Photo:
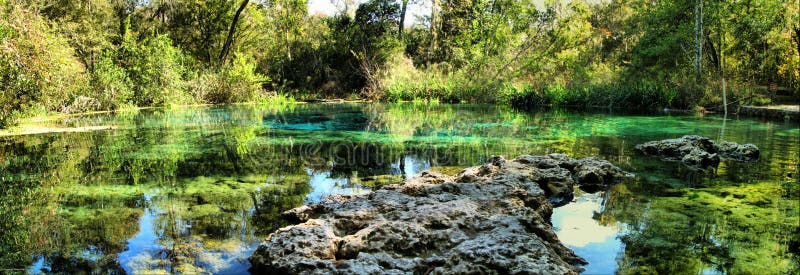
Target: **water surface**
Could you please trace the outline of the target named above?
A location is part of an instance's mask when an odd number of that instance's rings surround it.
[[[278,216],[282,211],[335,194],[358,194],[385,183],[394,183],[430,168],[452,173],[463,167],[480,164],[491,155],[565,153],[574,157],[601,156],[637,176],[593,195],[579,190],[574,202],[556,209],[552,220],[562,241],[590,262],[585,273],[789,273],[798,271],[800,188],[797,177],[800,135],[798,124],[714,117],[655,115],[631,115],[553,111],[526,113],[490,106],[464,105],[366,104],[302,104],[274,108],[250,105],[149,110],[81,116],[50,122],[69,127],[114,126],[112,130],[3,137],[0,142],[0,271],[26,272],[161,273],[247,273],[249,255],[269,232],[287,223]],[[678,137],[685,134],[700,134],[719,141],[754,143],[762,149],[761,161],[749,163],[724,161],[715,171],[702,172],[637,154],[633,146],[646,141]]]

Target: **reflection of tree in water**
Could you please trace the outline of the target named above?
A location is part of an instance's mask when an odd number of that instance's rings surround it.
[[[0,167],[3,187],[6,191],[0,196],[0,210],[3,221],[0,229],[5,237],[0,242],[0,268],[27,268],[36,254],[43,254],[52,272],[63,272],[73,270],[119,270],[113,256],[124,249],[124,241],[135,233],[136,224],[141,211],[131,207],[137,204],[136,192],[125,192],[108,185],[89,186],[74,184],[90,176],[85,173],[84,159],[91,154],[92,137],[85,134],[66,134],[48,136],[28,137],[23,141],[2,144],[2,155],[12,157]],[[120,196],[108,195],[117,191]]]
[[[137,225],[145,207],[156,209],[159,214],[159,227],[169,252],[154,255],[154,259],[171,259],[180,264],[169,265],[188,272],[193,271],[186,263],[215,262],[209,251],[241,249],[241,242],[257,242],[258,227],[251,225],[253,200],[257,193],[287,195],[288,201],[271,207],[284,210],[300,205],[308,187],[296,183],[306,176],[298,162],[290,163],[278,159],[262,162],[239,154],[256,153],[243,146],[252,139],[255,126],[230,128],[230,134],[218,140],[205,140],[208,135],[166,127],[152,129],[143,124],[142,129],[111,132],[82,133],[26,137],[24,142],[3,143],[2,155],[10,158],[2,165],[3,187],[16,187],[0,195],[3,237],[0,241],[0,268],[26,269],[35,255],[44,255],[45,268],[54,272],[121,270],[115,256],[126,249],[126,240],[137,234]],[[243,171],[284,174],[293,171],[300,171],[302,176],[287,189],[280,183],[271,187],[265,185],[267,176],[228,178],[220,180],[179,180],[178,174],[216,175],[220,177],[241,175]],[[220,158],[220,146],[194,147],[188,144],[203,144],[223,142],[236,149],[234,158]],[[150,206],[143,203],[143,194],[154,190],[162,196],[153,198]],[[267,210],[259,214],[262,220],[277,220]],[[197,170],[195,164],[204,164]]]
[[[180,180],[171,184],[164,184],[150,190],[155,190],[148,206],[155,216],[154,227],[161,249],[150,253],[144,257],[134,258],[132,264],[138,270],[178,272],[184,273],[207,272],[223,272],[231,267],[230,259],[246,258],[249,250],[259,243],[266,233],[283,224],[279,214],[288,209],[302,205],[303,199],[308,192],[307,175],[277,177],[253,175],[233,178],[201,177]]]
[[[253,222],[258,233],[267,234],[283,226],[288,225],[286,220],[280,217],[281,213],[287,210],[301,205],[304,203],[306,195],[310,192],[310,187],[307,183],[309,178],[306,174],[301,176],[288,176],[277,179],[266,188],[258,192],[253,193],[252,200],[255,204]]]

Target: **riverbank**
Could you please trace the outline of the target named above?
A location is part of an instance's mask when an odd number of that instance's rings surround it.
[[[202,107],[218,107],[242,105],[262,106],[276,108],[280,108],[290,104],[305,104],[308,102],[291,100],[286,102],[280,101],[273,105],[271,101],[261,102],[235,103],[227,104],[198,104],[176,105],[165,107],[128,107],[114,110],[104,111],[94,111],[70,113],[51,113],[23,118],[18,121],[16,125],[6,128],[0,128],[0,137],[54,133],[77,132],[84,132],[105,130],[118,129],[122,126],[112,124],[106,125],[78,126],[70,125],[72,121],[77,118],[89,116],[100,116],[112,114],[135,114],[142,111],[151,110],[171,110]],[[364,102],[362,101],[352,101],[355,102]]]
[[[0,129],[0,137],[55,133],[97,131],[119,129],[118,125],[108,124],[85,126],[79,126],[69,125],[78,118],[89,116],[101,116],[109,114],[133,114],[148,110],[171,110],[200,107],[248,106],[279,110],[290,109],[294,106],[309,104],[346,104],[355,103],[368,104],[372,103],[379,104],[386,103],[361,99],[308,99],[306,100],[271,102],[272,101],[226,104],[205,104],[175,105],[167,107],[131,107],[109,111],[97,111],[65,114],[61,113],[52,113],[45,115],[40,115],[21,119],[17,125],[4,129]],[[666,108],[662,110],[651,108],[643,110],[635,108],[625,108],[621,106],[593,106],[573,105],[563,106],[541,105],[533,105],[525,107],[509,107],[526,112],[549,110],[566,110],[580,112],[636,115],[640,114],[659,115],[715,115],[716,112],[706,110],[700,107],[690,110],[672,109]],[[773,115],[789,113],[790,120],[797,121],[797,112],[792,110],[792,106],[796,111],[797,105],[783,105],[783,109],[772,107],[751,107],[755,110],[760,110],[761,112],[751,114],[740,111],[739,117],[758,117],[770,120],[784,120],[788,115]],[[418,98],[411,100],[399,100],[392,103],[403,103],[426,106],[449,105],[434,99],[428,100]],[[487,106],[509,106],[497,104],[487,104]]]
[[[800,105],[774,105],[770,106],[741,106],[738,113],[740,115],[748,116],[753,117],[760,117],[772,119],[787,120],[796,121],[800,121]]]

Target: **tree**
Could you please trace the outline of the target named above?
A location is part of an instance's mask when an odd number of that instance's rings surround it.
[[[230,25],[229,31],[223,47],[220,53],[219,58],[219,62],[220,64],[224,63],[225,59],[227,56],[232,43],[234,33],[240,16],[242,12],[246,7],[249,2],[248,0],[243,0],[239,7],[236,11],[233,19]]]
[[[703,47],[704,32],[703,29],[703,0],[695,0],[695,7],[694,11],[695,23],[695,43],[694,48],[695,58],[694,62],[695,72],[695,78],[696,84],[700,84],[701,80],[702,67]]]
[[[85,92],[88,79],[84,67],[65,37],[52,28],[46,18],[36,12],[16,3],[0,6],[0,88],[0,129],[15,124],[17,118],[23,117],[32,109],[40,112],[59,111],[71,103],[74,98]]]
[[[403,40],[403,34],[405,27],[405,19],[407,15],[408,6],[407,5],[417,3],[412,1],[406,0],[400,0],[401,3],[400,6],[399,24],[398,29],[398,39]]]

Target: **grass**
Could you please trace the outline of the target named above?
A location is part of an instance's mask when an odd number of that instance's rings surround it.
[[[538,106],[570,106],[595,107],[649,109],[668,107],[684,108],[689,107],[688,102],[677,100],[684,94],[678,88],[663,85],[644,83],[636,84],[618,84],[575,86],[549,85],[542,88],[538,88],[526,85],[520,87],[510,86],[501,95],[501,101],[512,106],[522,108]]]
[[[691,97],[687,96],[688,92],[666,85],[646,83],[575,86],[549,85],[542,87],[537,87],[527,84],[504,82],[475,83],[459,78],[423,77],[417,80],[405,79],[394,79],[386,85],[383,100],[391,102],[403,101],[422,102],[469,103],[495,103],[520,108],[528,108],[544,106],[562,107],[569,106],[649,109],[669,107],[678,108],[690,108]]]

